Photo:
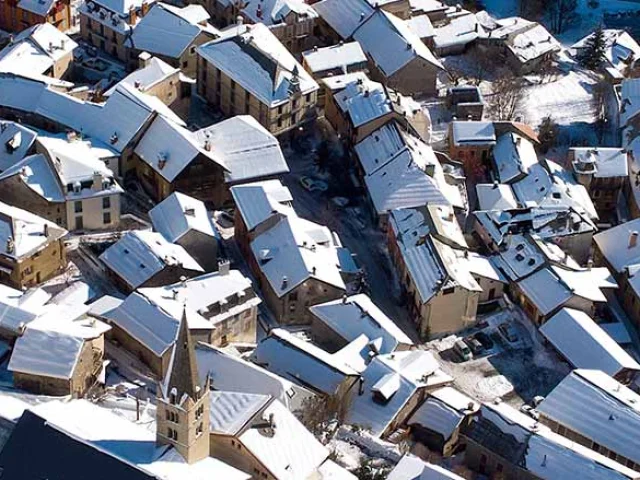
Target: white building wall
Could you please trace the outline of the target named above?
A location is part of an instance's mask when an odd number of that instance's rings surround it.
[[[120,193],[115,193],[108,195],[103,195],[77,200],[69,199],[66,206],[67,210],[68,226],[68,230],[72,231],[80,228],[77,219],[82,217],[82,230],[98,230],[112,228],[119,225],[121,205]],[[82,202],[82,213],[75,213],[75,202]],[[103,198],[109,198],[109,208],[103,208]],[[110,223],[104,223],[105,212],[110,214]]]

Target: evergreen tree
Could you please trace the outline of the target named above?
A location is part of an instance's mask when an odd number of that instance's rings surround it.
[[[540,150],[545,153],[556,145],[558,134],[559,133],[557,124],[551,116],[545,116],[542,121],[538,128],[538,138],[541,145]]]
[[[600,26],[587,40],[585,47],[579,59],[581,64],[585,67],[592,69],[598,68],[605,57],[606,43],[604,32]]]

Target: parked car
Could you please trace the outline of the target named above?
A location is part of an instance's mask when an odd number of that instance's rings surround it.
[[[498,328],[501,334],[510,342],[515,342],[518,340],[518,336],[516,331],[514,327],[511,325],[507,323],[502,323]]]
[[[471,350],[474,356],[476,356],[480,354],[484,349],[483,345],[475,338],[473,336],[469,336],[464,339],[464,341]]]
[[[472,360],[473,356],[472,352],[464,341],[459,339],[454,343],[453,350],[461,359],[463,361]]]
[[[302,176],[299,181],[302,187],[306,190],[311,192],[316,191],[326,192],[328,188],[328,184],[325,181],[317,180],[307,176]]]
[[[493,348],[494,344],[489,335],[484,332],[479,332],[475,334],[475,339],[480,342],[485,350],[489,350]]]

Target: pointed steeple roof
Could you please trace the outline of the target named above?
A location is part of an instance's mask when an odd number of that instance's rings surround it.
[[[186,393],[191,399],[195,400],[199,398],[200,386],[195,351],[195,346],[191,337],[188,326],[185,307],[179,329],[178,336],[174,346],[170,365],[164,387],[164,394],[167,398],[172,390],[176,388],[178,402]]]

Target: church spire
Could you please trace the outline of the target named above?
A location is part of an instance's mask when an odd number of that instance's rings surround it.
[[[185,308],[183,311],[182,319],[180,323],[177,339],[175,343],[171,361],[164,387],[164,394],[166,399],[172,392],[176,393],[178,403],[185,394],[190,398],[195,401],[200,397],[201,392],[194,344],[189,331]]]

